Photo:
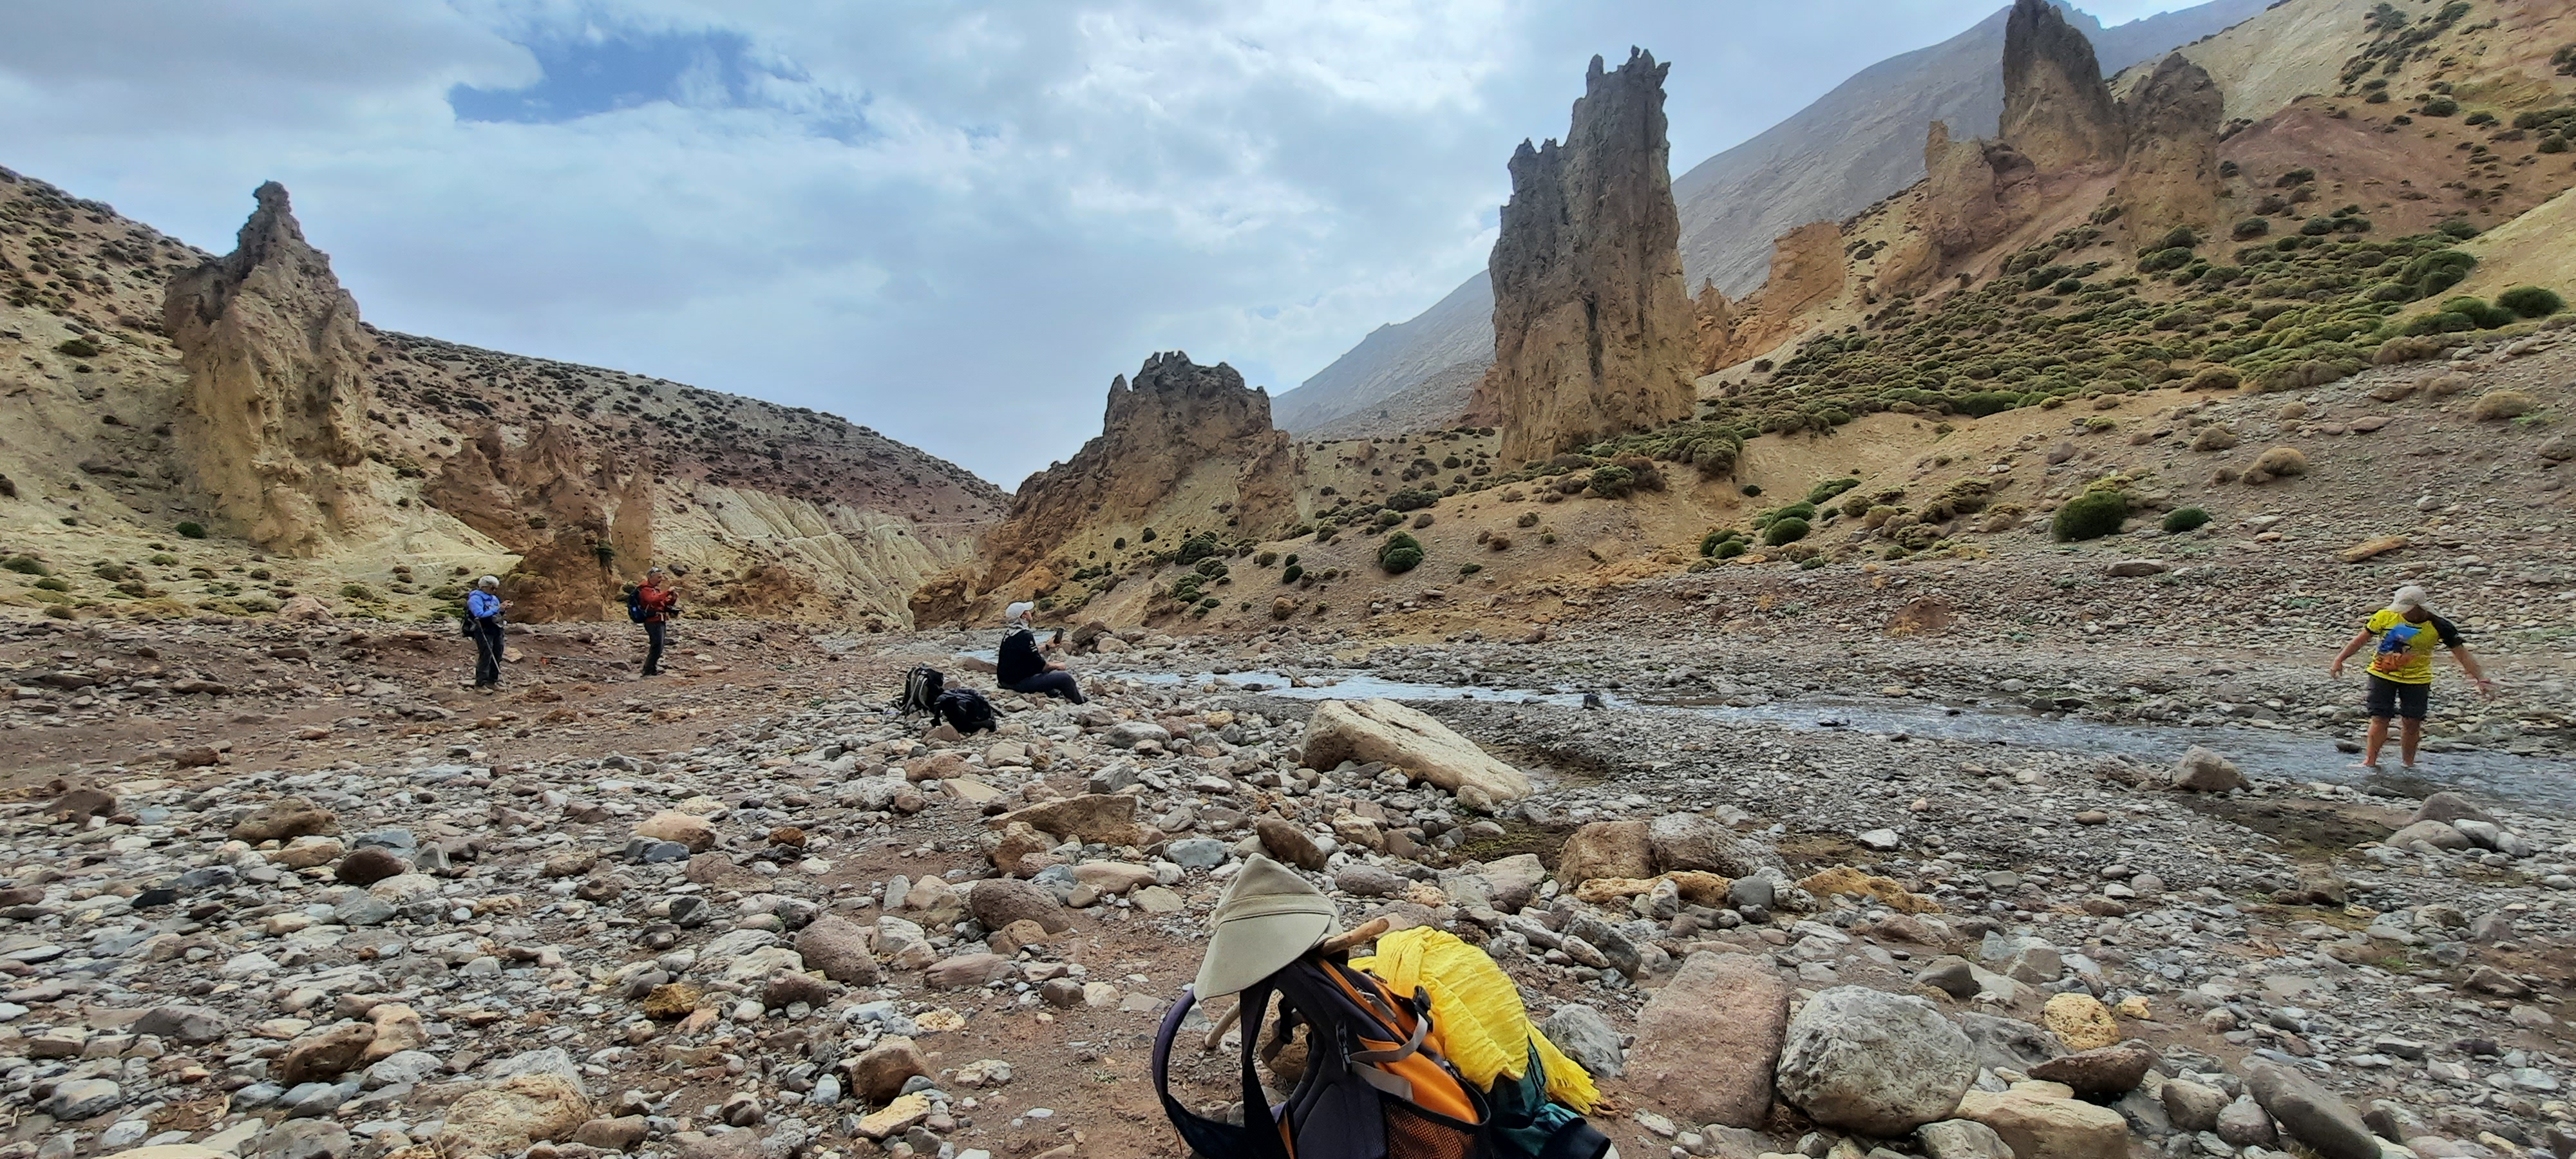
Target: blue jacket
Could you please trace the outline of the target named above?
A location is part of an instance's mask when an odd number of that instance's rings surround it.
[[[467,610],[470,615],[478,619],[497,619],[501,613],[501,601],[497,595],[479,588],[469,593],[467,600]]]

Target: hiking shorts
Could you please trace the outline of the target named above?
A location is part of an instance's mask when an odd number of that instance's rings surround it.
[[[2369,678],[2366,700],[2368,716],[2382,719],[2399,716],[2418,721],[2426,718],[2429,702],[2429,684],[2395,682],[2372,674]]]

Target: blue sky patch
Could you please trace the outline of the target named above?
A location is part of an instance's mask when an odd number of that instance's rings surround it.
[[[525,45],[544,69],[540,81],[520,89],[483,89],[459,84],[449,91],[449,103],[461,121],[556,123],[661,101],[701,107],[745,102],[752,69],[745,64],[746,39],[722,30],[546,40]]]

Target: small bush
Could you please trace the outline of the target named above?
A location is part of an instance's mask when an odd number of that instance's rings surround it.
[[[2257,457],[2245,477],[2249,483],[2258,483],[2273,478],[2305,475],[2307,464],[2303,454],[2293,447],[2277,446],[2267,450]]]
[[[1511,550],[1514,545],[1514,541],[1510,536],[1502,534],[1495,534],[1488,537],[1485,542],[1489,549],[1498,552],[1505,552]]]
[[[0,561],[0,567],[16,573],[39,576],[51,575],[50,569],[42,562],[33,556],[21,554]]]
[[[2522,391],[2506,389],[2489,392],[2479,397],[2472,405],[2471,416],[2480,421],[2491,421],[2518,418],[2539,408],[2538,400],[2532,395]]]
[[[59,592],[67,592],[71,589],[67,582],[57,577],[48,576],[37,580],[33,586],[40,590]]]
[[[1480,572],[1483,568],[1483,564],[1471,562],[1460,566],[1459,574],[1462,578]]]
[[[1262,551],[1255,556],[1255,565],[1266,569],[1276,564],[1280,555],[1274,551]]]
[[[1427,511],[1416,514],[1412,521],[1412,528],[1417,529],[1426,529],[1434,525],[1435,519],[1432,513]]]
[[[1743,539],[1732,539],[1721,544],[1713,554],[1711,558],[1722,559],[1731,559],[1745,554],[1749,549],[1749,544]]]
[[[2018,407],[2023,403],[2023,396],[2017,393],[1997,391],[1979,391],[1962,396],[1954,405],[1956,412],[1974,417],[1985,417]]]
[[[2237,389],[2242,383],[2242,374],[2231,366],[2214,365],[2201,368],[2190,381],[2188,389],[2197,390],[2224,391]]]
[[[1763,493],[1763,489],[1757,484],[1747,483],[1740,488],[1740,493],[1747,497],[1760,497]]]
[[[2118,533],[2128,513],[2126,497],[2117,491],[2102,490],[2087,492],[2068,501],[2058,508],[2052,523],[2052,534],[2057,541],[2066,542],[2089,540]]]
[[[1381,568],[1389,574],[1400,574],[1411,571],[1423,561],[1425,553],[1420,543],[1407,533],[1397,532],[1386,540],[1381,546],[1378,553],[1378,562]]]
[[[191,539],[202,539],[206,537],[206,529],[199,523],[193,521],[179,522],[174,529],[179,536]]]
[[[1294,584],[1303,576],[1304,571],[1301,565],[1291,562],[1284,568],[1281,579],[1281,584]]]
[[[1409,512],[1436,505],[1441,496],[1436,490],[1413,488],[1398,491],[1389,496],[1385,503],[1386,507],[1399,512]]]
[[[1524,529],[1536,526],[1541,521],[1538,512],[1531,511],[1522,513],[1515,521],[1515,526]]]
[[[2447,117],[2456,114],[2460,107],[2457,101],[2447,96],[2438,96],[2425,102],[2419,111],[2424,115],[2435,117]]]
[[[1850,477],[1822,479],[1812,487],[1805,497],[1805,502],[1810,505],[1820,505],[1851,490],[1859,485],[1859,479]]]
[[[2231,232],[2235,240],[2244,241],[2266,236],[2270,231],[2270,221],[2265,217],[2251,217],[2236,223]]]
[[[2495,305],[2526,318],[2537,318],[2549,316],[2565,309],[2565,300],[2560,294],[2547,288],[2527,285],[2510,288],[2497,295]]]
[[[95,357],[102,353],[102,348],[93,340],[85,335],[72,337],[56,345],[55,349],[58,353],[77,358],[88,358]]]
[[[348,583],[338,589],[338,593],[341,598],[351,600],[371,600],[375,598],[375,593],[365,585],[357,583]]]
[[[1701,542],[1699,552],[1704,557],[1714,557],[1720,547],[1729,542],[1736,542],[1745,539],[1744,532],[1732,529],[1713,529],[1706,534]]]
[[[2453,219],[2441,223],[2436,227],[2437,231],[2454,239],[2465,240],[2479,236],[2482,231],[2472,223],[2462,219]]]
[[[2161,525],[2164,532],[2176,534],[2192,531],[2210,523],[2210,516],[2204,509],[2197,507],[2186,507],[2173,510],[2166,515]]]
[[[1630,469],[1615,465],[1598,468],[1589,477],[1587,489],[1597,496],[1608,499],[1624,498],[1636,489],[1636,476]]]
[[[1763,539],[1766,545],[1778,546],[1802,539],[1809,533],[1810,526],[1806,519],[1794,516],[1774,519],[1764,530]]]

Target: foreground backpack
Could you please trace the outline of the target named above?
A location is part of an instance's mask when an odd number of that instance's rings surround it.
[[[944,689],[944,676],[938,670],[925,666],[916,666],[907,673],[904,689],[894,708],[898,714],[905,715],[916,713],[936,714],[937,703]]]
[[[1310,953],[1241,993],[1241,1126],[1195,1114],[1171,1095],[1168,1082],[1171,1047],[1196,999],[1187,988],[1164,1018],[1151,1053],[1151,1074],[1160,1102],[1185,1143],[1205,1159],[1493,1159],[1488,1101],[1437,1052],[1427,993],[1400,996],[1375,976],[1347,965],[1346,955]],[[1258,1055],[1290,1056],[1275,1048],[1301,1038],[1304,1058],[1284,1103],[1270,1105],[1257,1068]],[[1281,1001],[1273,1048],[1259,1045],[1273,995]]]
[[[948,689],[935,700],[936,714],[959,733],[964,734],[995,730],[998,725],[997,713],[983,696],[973,689]]]

